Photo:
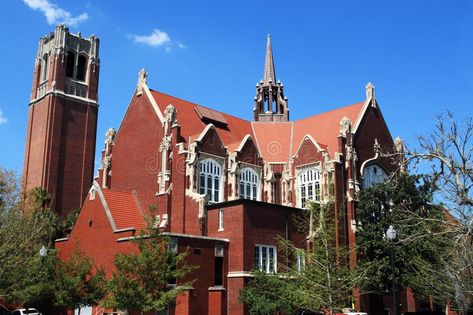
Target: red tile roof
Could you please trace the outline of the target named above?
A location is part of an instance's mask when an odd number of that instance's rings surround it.
[[[163,112],[168,105],[171,104],[177,109],[177,120],[181,128],[181,133],[187,142],[189,137],[197,135],[198,136],[204,129],[206,125],[199,116],[198,113],[204,111],[206,115],[210,115],[226,122],[227,126],[220,126],[216,124],[216,129],[224,145],[236,142],[241,142],[246,135],[249,134],[253,136],[253,134],[250,122],[197,104],[183,100],[182,99],[152,90],[150,90],[155,100],[162,112]]]
[[[272,162],[285,162],[289,160],[291,152],[291,147],[293,123],[291,122],[253,122],[252,124],[256,137],[256,142],[259,148],[260,153],[265,161]]]
[[[173,104],[177,111],[177,119],[181,129],[181,133],[186,141],[192,141],[198,137],[204,129],[206,125],[199,116],[216,117],[227,124],[215,125],[217,132],[225,145],[231,152],[236,149],[247,134],[251,135],[257,145],[264,160],[271,162],[286,162],[293,156],[306,135],[311,135],[322,148],[328,150],[331,158],[338,149],[339,122],[345,115],[355,124],[365,102],[360,102],[355,104],[319,114],[303,119],[291,122],[251,122],[190,102],[157,91],[151,90],[153,97],[163,113],[167,105]]]
[[[345,116],[349,118],[354,126],[365,102],[360,102],[355,104],[319,114],[303,119],[294,122],[293,141],[293,155],[299,146],[305,135],[310,134],[315,140],[319,144],[327,146],[331,157],[334,158],[333,154],[338,151],[338,138],[340,127],[340,121]]]
[[[121,229],[134,227],[138,230],[146,226],[146,222],[144,218],[144,213],[137,197],[133,192],[126,192],[107,189],[103,189],[102,191],[106,202],[108,206],[117,229]]]

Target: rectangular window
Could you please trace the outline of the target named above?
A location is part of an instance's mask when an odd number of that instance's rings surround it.
[[[317,182],[315,184],[315,191],[314,200],[316,201],[320,201],[320,184],[321,183]]]
[[[211,176],[207,176],[207,194],[210,201],[213,201],[212,188],[212,178]]]
[[[215,261],[214,280],[214,285],[217,286],[222,286],[223,284],[223,257],[215,257]]]
[[[223,261],[224,253],[224,244],[222,243],[216,243],[215,246],[215,259],[214,280],[214,285],[217,286],[222,286],[223,284],[223,265],[224,259]]]
[[[245,197],[245,185],[242,181],[240,184],[240,198],[244,199]]]
[[[306,185],[301,185],[301,208],[305,208],[306,204]]]
[[[224,211],[223,209],[219,209],[218,212],[218,231],[223,231],[224,229]]]
[[[219,202],[219,179],[220,178],[216,177],[214,179],[214,196],[213,201],[215,202]]]
[[[277,250],[275,246],[261,245],[255,245],[255,268],[256,268],[267,273],[277,273]]]
[[[199,188],[200,188],[199,192],[201,195],[205,194],[205,176],[206,175],[202,174],[200,176],[200,183]]]
[[[255,185],[253,185],[253,198],[251,199],[256,200],[257,200],[257,186]]]
[[[308,188],[307,197],[308,200],[314,200],[313,186],[310,184],[306,187]]]

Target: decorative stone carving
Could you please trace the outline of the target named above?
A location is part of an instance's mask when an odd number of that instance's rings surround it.
[[[346,137],[347,131],[348,133],[351,129],[351,120],[347,117],[345,116],[341,119],[340,124],[340,135],[344,137]]]
[[[144,86],[147,85],[147,81],[148,73],[144,70],[146,69],[141,69],[138,74],[137,91],[136,95],[142,95],[143,89]]]
[[[105,155],[102,161],[101,165],[101,169],[105,170],[104,171],[108,169],[111,165],[111,155]]]
[[[170,136],[164,136],[160,145],[160,152],[167,151],[171,149],[172,140]]]
[[[380,154],[381,150],[381,147],[379,143],[378,142],[377,138],[375,138],[374,146],[373,146],[375,154],[376,154],[376,156]]]
[[[109,128],[105,135],[105,144],[112,144],[114,140],[116,134],[116,130],[113,128]]]
[[[397,153],[403,153],[404,151],[404,141],[399,137],[397,137],[394,141],[394,143],[395,149]]]

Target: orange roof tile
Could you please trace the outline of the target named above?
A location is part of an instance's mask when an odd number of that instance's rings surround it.
[[[339,124],[341,119],[346,115],[350,120],[354,126],[365,102],[360,102],[355,104],[319,114],[303,119],[294,122],[293,141],[293,155],[306,134],[310,134],[320,146],[326,145],[332,158],[334,153],[338,151],[338,139],[340,126]]]
[[[292,132],[293,126],[293,122],[253,122],[252,124],[255,135],[257,145],[258,145],[260,153],[265,161],[272,162],[285,162],[289,160],[291,153]]]
[[[167,105],[171,104],[177,109],[177,121],[181,127],[181,133],[187,142],[190,136],[193,141],[204,129],[206,125],[201,119],[198,114],[204,112],[206,116],[210,116],[219,120],[222,120],[228,124],[225,126],[215,125],[218,134],[225,146],[226,145],[236,142],[240,142],[247,134],[253,135],[251,124],[250,122],[237,117],[233,116],[190,102],[181,99],[176,97],[152,90],[150,90],[155,100],[163,113]]]
[[[133,192],[126,192],[107,189],[102,190],[105,199],[108,206],[117,229],[121,229],[133,227],[139,229],[146,226],[146,222],[144,218],[144,214],[137,197]]]
[[[294,155],[304,137],[309,133],[321,147],[329,151],[331,158],[338,148],[339,122],[345,115],[355,124],[365,102],[361,102],[292,122],[252,122],[224,113],[156,91],[150,90],[161,111],[164,112],[167,105],[173,104],[177,111],[177,119],[181,129],[181,134],[188,141],[193,141],[199,136],[206,126],[199,114],[216,118],[227,123],[227,125],[214,125],[223,143],[232,151],[236,149],[247,134],[251,135],[255,141],[263,158],[269,162],[286,162]]]

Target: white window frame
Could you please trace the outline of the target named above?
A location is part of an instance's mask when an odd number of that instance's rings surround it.
[[[245,167],[240,170],[239,191],[240,199],[258,200],[259,190],[259,176],[257,172],[253,169],[249,167]],[[249,188],[249,194],[247,193]]]
[[[223,210],[222,208],[218,210],[218,231],[224,231],[224,208]]]
[[[209,198],[209,202],[215,203],[220,202],[220,192],[221,192],[223,168],[222,168],[221,164],[214,159],[210,158],[205,158],[199,162],[199,193],[202,195],[207,194]]]
[[[373,186],[373,185],[381,183],[385,181],[388,176],[387,172],[385,171],[383,167],[376,163],[374,163],[366,166],[363,170],[363,189],[367,189]]]
[[[255,246],[255,268],[261,271],[268,273],[277,273],[277,248],[276,246],[257,244]]]
[[[299,172],[298,176],[297,176],[299,192],[298,201],[300,208],[307,208],[307,201],[311,200],[315,202],[321,202],[322,188],[321,173],[319,169],[315,167],[307,167]]]

